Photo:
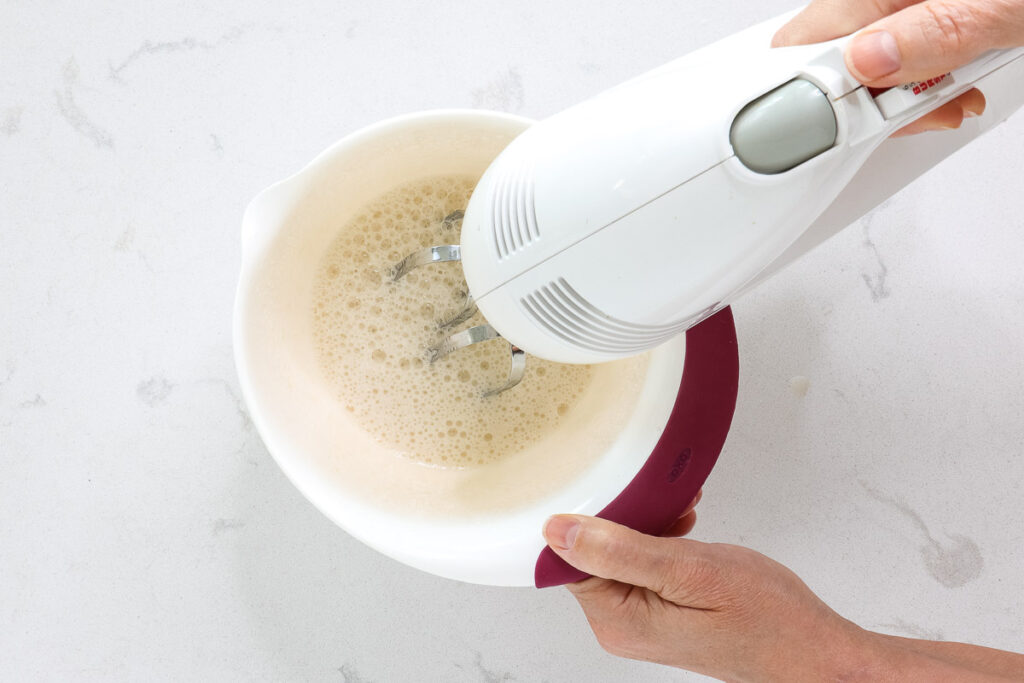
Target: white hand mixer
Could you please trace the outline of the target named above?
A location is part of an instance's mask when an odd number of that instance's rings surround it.
[[[463,216],[452,214],[445,222],[462,219],[461,244],[430,248],[409,256],[396,272],[435,261],[461,259],[471,296],[466,309],[441,328],[466,321],[474,303],[489,322],[454,334],[430,351],[435,359],[468,345],[502,337],[512,345],[513,363],[508,382],[492,394],[512,387],[523,377],[523,351],[566,364],[602,362],[644,352],[696,325],[870,209],[1024,103],[1024,49],[992,50],[957,71],[874,95],[849,75],[842,56],[849,37],[816,45],[769,49],[769,34],[756,27],[634,79],[534,125],[509,145],[481,177]],[[970,121],[957,134],[944,133],[903,147],[889,135],[975,86],[984,86],[989,100],[988,124]]]

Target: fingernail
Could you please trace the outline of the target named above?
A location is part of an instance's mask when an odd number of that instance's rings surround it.
[[[567,550],[572,548],[575,542],[579,528],[579,522],[570,517],[564,516],[552,516],[547,521],[543,529],[543,533],[548,543],[554,548],[562,550]]]
[[[852,40],[848,49],[848,58],[851,68],[864,80],[873,81],[898,71],[901,67],[902,61],[898,46],[894,37],[888,31],[875,31],[857,36]]]

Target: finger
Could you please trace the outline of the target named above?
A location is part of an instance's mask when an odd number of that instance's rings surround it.
[[[586,597],[588,602],[609,603],[621,603],[626,597],[633,586],[619,582],[598,577],[593,576],[565,586],[579,599]]]
[[[684,511],[684,515],[693,510],[694,510],[701,500],[703,495],[703,490],[701,487],[698,491],[694,498]]]
[[[714,574],[706,544],[686,539],[668,539],[649,536],[603,519],[578,515],[556,515],[549,519],[544,528],[544,536],[553,551],[573,566],[591,575],[649,589],[682,605],[703,608],[706,604],[703,594],[708,590],[708,578]]]
[[[978,89],[972,89],[896,132],[892,137],[900,137],[930,131],[954,129],[961,127],[963,119],[981,115],[987,106],[984,95]]]
[[[776,33],[772,41],[772,47],[800,45],[822,42],[851,34],[883,17],[903,9],[922,0],[815,0]]]
[[[695,511],[691,510],[677,520],[667,529],[660,535],[667,538],[684,536],[694,529],[698,515]]]
[[[702,497],[703,489],[701,488],[679,517],[666,529],[659,535],[662,537],[680,537],[689,533],[695,527],[697,516],[694,510]]]
[[[655,613],[660,599],[647,590],[615,581],[594,577],[567,586],[579,604],[600,645],[608,652],[620,656],[653,661],[659,661],[657,641],[650,634],[658,619]],[[684,635],[676,623],[673,636],[678,638]]]
[[[874,22],[852,40],[846,52],[846,64],[852,75],[862,83],[875,87],[887,87],[934,77],[962,66],[989,49],[1009,46],[1024,39],[1024,5],[991,0],[987,2],[970,2],[951,0],[927,0],[909,6],[898,12]]]

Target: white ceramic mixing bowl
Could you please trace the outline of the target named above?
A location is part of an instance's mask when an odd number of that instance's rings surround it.
[[[426,467],[389,451],[363,432],[341,405],[320,373],[313,341],[312,290],[320,261],[340,228],[371,201],[394,188],[424,177],[450,174],[480,176],[494,157],[531,122],[520,117],[486,111],[442,110],[403,116],[362,129],[330,147],[299,173],[264,190],[247,208],[242,229],[243,255],[234,316],[234,347],[241,385],[252,419],[272,456],[295,486],[320,510],[351,535],[392,558],[437,575],[476,583],[516,586],[534,585],[538,556],[544,547],[540,529],[548,515],[559,512],[598,513],[614,499],[642,468],[661,437],[675,405],[683,371],[685,342],[682,336],[652,352],[641,387],[622,428],[608,448],[576,469],[561,466],[562,453],[545,451],[543,440],[532,459],[454,471]],[[483,512],[437,515],[417,513],[386,501],[450,499],[469,487],[490,487],[498,498],[530,490],[532,494]],[[598,384],[588,400],[597,408],[616,387]],[[690,448],[677,458],[669,481],[687,466]],[[364,494],[374,486],[387,495],[375,497]]]

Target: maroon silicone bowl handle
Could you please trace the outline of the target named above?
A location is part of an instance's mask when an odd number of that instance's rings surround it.
[[[733,415],[737,396],[739,368],[736,333],[731,309],[726,308],[686,332],[685,360],[680,389],[664,432],[645,464],[623,491],[597,515],[645,533],[659,535],[676,521],[701,488],[716,462],[725,441]],[[568,564],[548,548],[543,548],[535,567],[535,584],[539,588],[576,582],[589,576]]]

